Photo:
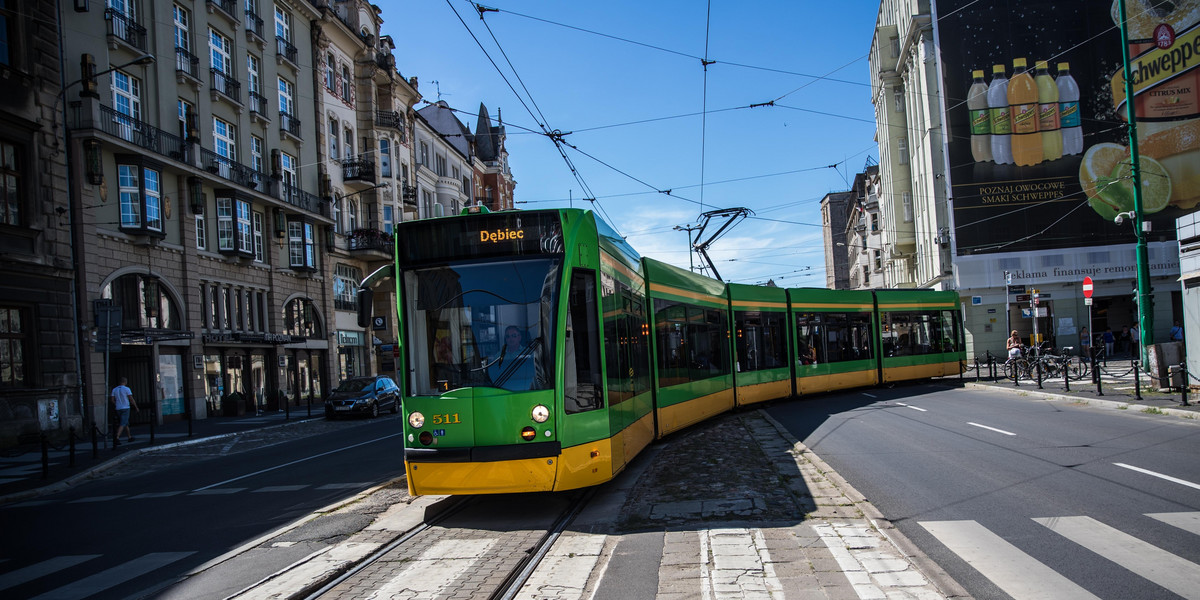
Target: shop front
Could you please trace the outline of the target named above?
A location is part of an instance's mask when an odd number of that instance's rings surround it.
[[[285,355],[281,345],[300,342],[292,335],[263,333],[218,333],[203,335],[203,353],[195,358],[195,368],[203,375],[205,404],[208,416],[238,416],[272,410],[282,410],[281,395],[286,378],[280,376],[270,365],[280,364]]]

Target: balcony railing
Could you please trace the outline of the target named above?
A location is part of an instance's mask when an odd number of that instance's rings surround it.
[[[280,200],[292,205],[317,214],[323,214],[321,207],[321,201],[316,195],[302,190],[294,185],[284,182],[280,183]]]
[[[300,130],[301,124],[300,120],[295,117],[291,114],[286,112],[280,111],[280,124],[281,130],[299,139],[300,137]]]
[[[400,143],[407,143],[405,136],[405,120],[402,114],[396,111],[390,111],[376,110],[375,124],[380,127],[387,127],[395,130],[400,133]]]
[[[267,99],[259,93],[251,90],[248,94],[250,111],[265,117],[267,113]]]
[[[120,113],[109,107],[101,105],[99,123],[83,123],[77,113],[75,120],[75,128],[91,127],[166,157],[185,163],[189,163],[188,146],[180,137],[166,132],[139,120]]]
[[[130,16],[109,7],[105,12],[105,18],[108,23],[108,35],[119,39],[139,50],[146,51],[146,29],[135,21]]]
[[[277,55],[282,57],[293,64],[296,64],[298,49],[289,41],[281,36],[276,36],[277,50]]]
[[[175,47],[176,61],[176,70],[194,79],[199,80],[198,70],[199,58],[192,54],[187,50],[180,47]]]
[[[212,89],[222,94],[228,98],[240,104],[240,83],[233,76],[215,68],[210,69],[212,80]]]
[[[394,238],[392,234],[374,229],[357,229],[350,232],[347,236],[350,251],[362,250],[370,250],[383,252],[389,254],[393,253],[394,247]]]
[[[262,185],[266,180],[266,175],[239,163],[235,160],[222,156],[211,150],[202,147],[200,151],[202,167],[209,172],[217,175],[225,179],[251,189],[264,190]]]
[[[262,18],[257,15],[254,11],[250,10],[245,11],[246,22],[245,26],[247,30],[255,35],[260,39],[264,39],[263,33],[264,31],[264,22]]]
[[[401,196],[404,202],[409,204],[416,205],[417,195],[417,188],[414,186],[403,184],[401,187]]]
[[[207,0],[207,3],[216,7],[222,11],[231,18],[235,18],[235,8],[236,4],[234,0]]]
[[[362,181],[372,183],[376,181],[375,165],[373,160],[366,158],[358,157],[360,158],[349,158],[342,161],[343,181]]]

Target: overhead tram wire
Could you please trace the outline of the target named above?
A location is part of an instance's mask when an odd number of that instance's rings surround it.
[[[480,49],[488,59],[514,95],[533,119],[543,130],[544,135],[550,138],[564,160],[576,181],[590,198],[595,198],[590,188],[570,159],[566,154],[561,147],[562,140],[561,133],[556,137],[546,124],[540,121],[534,113],[521,95],[513,86],[503,71],[491,56],[486,49],[455,8],[450,0],[446,0],[448,5]],[[480,5],[474,5],[479,12],[481,21],[484,13],[490,10]],[[598,204],[603,212],[603,207]],[[529,101],[533,102],[532,96]],[[502,47],[500,52],[504,53]],[[615,224],[611,225],[616,228]],[[540,115],[540,108],[538,112]]]

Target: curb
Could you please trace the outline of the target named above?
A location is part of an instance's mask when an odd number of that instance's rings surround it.
[[[1049,400],[1077,403],[1093,404],[1101,407],[1119,410],[1133,410],[1150,412],[1157,411],[1169,416],[1193,420],[1200,418],[1200,413],[1192,411],[1169,407],[1161,407],[1133,402],[1120,401],[1088,396],[1079,396],[1056,392],[1049,392],[1042,390],[1017,388],[971,382],[966,382],[962,387],[975,389],[1000,391],[1009,393],[1016,392],[1020,395],[1042,398]]]

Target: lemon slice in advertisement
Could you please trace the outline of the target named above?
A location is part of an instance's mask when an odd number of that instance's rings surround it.
[[[1160,162],[1150,157],[1139,156],[1142,197],[1142,213],[1151,214],[1161,211],[1168,206],[1172,192],[1172,183],[1168,172]],[[1131,199],[1133,192],[1132,169],[1131,164],[1128,160],[1124,160],[1115,167],[1111,176],[1116,179],[1118,185],[1125,188]]]
[[[1101,180],[1107,179],[1120,162],[1128,160],[1129,155],[1127,147],[1118,144],[1105,142],[1093,145],[1086,152],[1080,165],[1080,183],[1083,190],[1089,198],[1097,198],[1101,189],[1107,186],[1097,184],[1108,183]]]

